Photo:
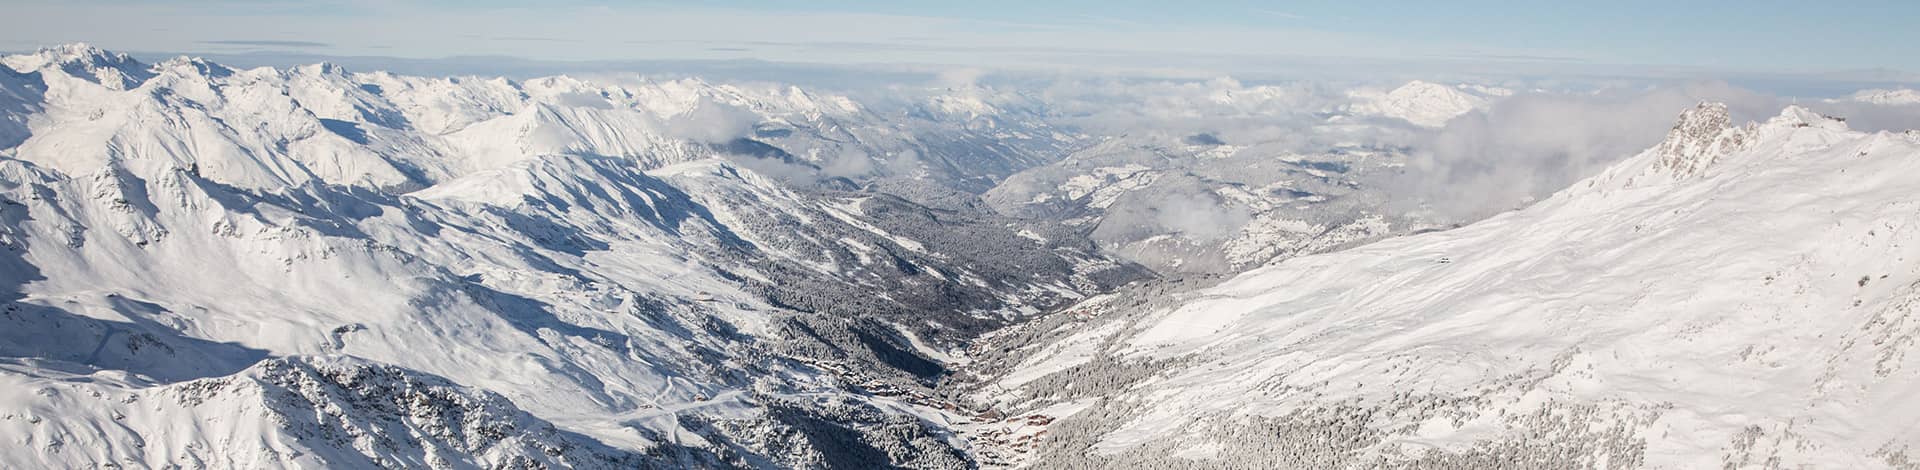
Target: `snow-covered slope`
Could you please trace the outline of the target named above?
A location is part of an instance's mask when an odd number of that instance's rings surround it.
[[[0,413],[0,433],[21,440],[10,443],[8,466],[16,468],[69,468],[91,466],[131,468],[452,468],[467,465],[490,468],[633,468],[657,466],[660,449],[618,450],[532,417],[496,394],[460,387],[439,378],[342,357],[298,357],[267,360],[234,375],[155,386],[136,386],[96,374],[0,374],[7,398]],[[144,343],[154,348],[166,343]]]
[[[781,87],[743,87],[690,80],[614,86],[561,77],[520,81],[347,73],[329,65],[239,71],[189,57],[148,66],[78,44],[4,59],[11,72],[0,76],[0,136],[12,136],[0,159],[0,395],[14,397],[0,414],[0,468],[126,465],[521,467],[561,464],[591,466],[962,466],[962,445],[908,402],[935,405],[923,392],[948,372],[938,359],[973,335],[1144,275],[1137,268],[1104,259],[1072,231],[980,213],[926,207],[882,192],[815,189],[748,168],[813,165],[807,144],[884,155],[891,142],[923,142],[920,136],[975,136],[966,126],[898,127],[848,101]],[[943,150],[993,161],[1027,154],[1001,148]],[[826,132],[893,138],[824,139]]]
[[[1785,467],[1910,468],[1919,442],[1920,363],[1914,349],[1920,296],[1920,133],[1850,132],[1843,122],[1794,107],[1763,123],[1732,126],[1723,106],[1705,104],[1682,115],[1666,142],[1538,203],[1460,229],[1401,237],[1335,253],[1287,259],[1203,289],[1131,290],[1089,301],[1045,321],[1005,332],[982,352],[1013,351],[982,362],[981,396],[1020,418],[979,431],[984,436],[1045,433],[1025,440],[998,438],[1049,467],[1074,465],[1479,468],[1518,466],[1542,468],[1780,468]]]

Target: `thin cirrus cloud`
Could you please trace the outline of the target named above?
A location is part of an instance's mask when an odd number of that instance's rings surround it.
[[[468,38],[496,41],[538,42],[557,43],[575,43],[584,42],[581,39],[545,36],[517,36],[485,35],[471,34],[464,36]]]

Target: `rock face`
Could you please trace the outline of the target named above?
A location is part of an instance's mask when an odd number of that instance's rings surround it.
[[[1130,289],[1084,302],[1064,314],[1002,333],[983,346],[975,397],[999,404],[1008,416],[1041,416],[982,435],[1035,434],[1017,447],[1036,466],[1489,468],[1529,461],[1548,468],[1671,468],[1844,465],[1904,469],[1920,440],[1912,425],[1920,412],[1906,397],[1920,391],[1914,341],[1920,279],[1920,209],[1910,192],[1920,181],[1920,140],[1909,134],[1853,132],[1837,120],[1793,107],[1761,124],[1731,127],[1721,106],[1708,104],[1684,114],[1669,140],[1528,208],[1455,229],[1396,238],[1333,253],[1287,259],[1211,285]]]
[[[1707,102],[1682,113],[1677,122],[1665,139],[1654,150],[1659,156],[1659,165],[1680,178],[1697,174],[1727,155],[1742,149],[1752,129],[1732,128],[1731,119],[1725,104]]]

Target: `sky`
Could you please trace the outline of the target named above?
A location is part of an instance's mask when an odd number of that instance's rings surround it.
[[[777,62],[1182,71],[1213,74],[1275,66],[1407,64],[1595,73],[1628,65],[1645,70],[1695,70],[1750,73],[1873,73],[1910,78],[1920,63],[1920,1],[1610,1],[1604,2],[1432,1],[1038,1],[722,0],[699,2],[555,1],[551,2],[322,0],[318,1],[104,1],[0,0],[0,50],[18,51],[78,40],[120,51],[213,54],[265,53],[412,58],[495,57],[561,61],[701,60],[751,59]]]

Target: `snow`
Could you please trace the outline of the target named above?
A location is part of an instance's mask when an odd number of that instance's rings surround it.
[[[1919,293],[1919,133],[1855,133],[1840,120],[1794,106],[1763,122],[1735,126],[1725,107],[1707,103],[1683,113],[1665,142],[1530,207],[1463,227],[1350,246],[1421,227],[1419,220],[1372,210],[1386,203],[1352,175],[1400,166],[1395,150],[1271,151],[1257,143],[1149,133],[1101,140],[1050,128],[1032,99],[978,85],[948,89],[884,113],[852,99],[778,84],[721,84],[698,79],[411,77],[325,65],[238,70],[186,56],[151,65],[78,43],[0,59],[0,386],[0,467],[720,466],[698,452],[743,452],[776,466],[818,463],[820,448],[777,446],[813,420],[913,459],[973,437],[977,455],[1021,454],[999,463],[1048,466],[1030,457],[1059,444],[1090,459],[1158,457],[1225,464],[1266,449],[1359,436],[1343,455],[1392,461],[1530,452],[1541,461],[1688,468],[1754,464],[1875,466],[1912,452]],[[1356,90],[1325,124],[1438,127],[1514,92],[1500,88],[1414,81],[1390,90]],[[974,397],[1014,416],[974,419],[918,388],[883,397],[850,388],[891,386],[888,366],[833,338],[883,343],[946,368],[1005,360]],[[851,167],[877,170],[849,178],[919,178],[985,195],[996,209],[1069,219],[1057,226],[806,183]],[[1171,271],[1244,274],[1161,279],[1090,299],[1102,272],[1126,282],[1145,275],[1094,252],[1086,232],[1107,249]],[[1270,112],[1297,99],[1286,89],[1225,84],[1204,99],[1244,111]],[[964,355],[950,330],[987,328],[1077,300],[1079,305],[1038,320],[1050,330],[992,337]],[[1128,214],[1210,215],[1168,230],[1133,230]],[[1892,105],[1915,103],[1912,90],[1867,90],[1846,99]]]
[[[1114,395],[1141,413],[1098,438],[1113,453],[1166,440],[1201,446],[1212,436],[1189,427],[1256,417],[1281,417],[1341,402],[1376,409],[1379,419],[1362,423],[1384,433],[1382,446],[1356,450],[1383,455],[1418,455],[1424,447],[1468,454],[1491,442],[1527,443],[1531,432],[1553,439],[1622,439],[1644,444],[1644,451],[1599,447],[1560,458],[1642,458],[1652,467],[1691,468],[1772,459],[1785,466],[1846,462],[1879,467],[1869,455],[1920,444],[1910,425],[1920,414],[1907,398],[1920,390],[1913,377],[1913,307],[1920,304],[1920,234],[1911,217],[1920,207],[1910,195],[1920,169],[1920,141],[1909,134],[1850,132],[1841,122],[1794,106],[1762,124],[1731,126],[1719,105],[1705,105],[1684,115],[1667,142],[1528,208],[1453,230],[1395,238],[1340,252],[1286,259],[1179,298],[1175,308],[1100,315],[1135,320],[1091,325],[1048,348],[1060,352],[1114,334],[1114,327],[1132,324],[1112,360],[1176,359],[1152,379]],[[1571,413],[1581,432],[1621,428],[1584,437],[1517,417],[1540,412]],[[1468,418],[1459,427],[1441,418],[1395,418],[1416,409],[1439,409]],[[1025,365],[1000,383],[1016,384],[1034,380]],[[1193,454],[1232,455],[1232,448]]]
[[[879,155],[910,145],[931,162],[971,147],[925,145],[920,139],[978,139],[963,123],[885,120],[848,99],[784,86],[715,84],[698,80],[606,82],[559,77],[526,80],[409,77],[326,65],[238,70],[188,57],[147,65],[82,44],[5,57],[0,79],[0,382],[0,468],[184,465],[188,467],[559,466],[610,467],[713,465],[701,452],[768,452],[758,432],[789,432],[796,417],[769,415],[769,403],[794,397],[851,397],[848,374],[903,373],[866,358],[845,358],[832,370],[786,348],[799,312],[773,303],[765,290],[805,288],[828,299],[858,296],[892,309],[941,275],[973,280],[947,289],[986,313],[1029,310],[1066,301],[1050,288],[1084,281],[1104,260],[1085,253],[1032,251],[1049,268],[1009,274],[995,260],[935,258],[925,228],[863,214],[860,200],[807,193],[743,166],[781,155],[740,156],[712,140],[743,138],[762,122],[786,123],[790,148]],[[915,416],[895,409],[867,419],[824,405],[794,405],[806,419],[870,420],[847,428],[858,431]],[[947,230],[1001,230],[1004,238],[1028,243],[1004,220],[941,221]],[[896,346],[934,353],[952,342],[921,329]],[[792,465],[834,450],[802,445],[761,457]],[[978,161],[1030,158],[1029,147],[1006,145],[993,152],[967,151]],[[903,442],[932,434],[930,427],[894,426],[887,431]],[[929,314],[900,316],[936,325],[982,319]],[[733,428],[687,426],[688,417]]]
[[[1453,118],[1465,113],[1486,107],[1489,103],[1489,97],[1503,97],[1512,94],[1508,90],[1486,87],[1456,87],[1416,80],[1386,92],[1367,89],[1353,91],[1349,94],[1357,102],[1349,107],[1348,112],[1360,115],[1374,115],[1400,119],[1422,127],[1440,127]]]

